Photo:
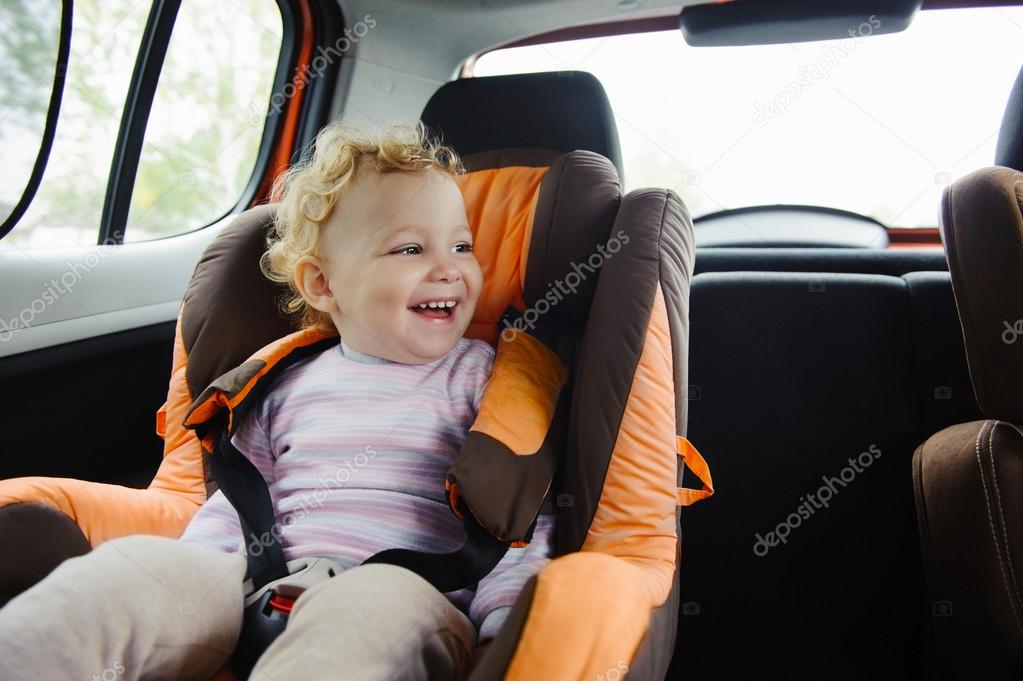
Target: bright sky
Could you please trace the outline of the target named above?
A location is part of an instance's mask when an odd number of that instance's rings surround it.
[[[1010,89],[1023,61],[1023,7],[920,12],[907,32],[836,41],[748,47],[696,48],[686,46],[679,31],[617,36],[502,50],[482,56],[474,75],[577,69],[591,72],[603,82],[616,115],[625,163],[626,189],[662,185],[679,191],[695,215],[741,206],[781,203],[813,204],[845,209],[872,216],[891,226],[934,226],[942,187],[950,180],[993,162],[998,127]]]

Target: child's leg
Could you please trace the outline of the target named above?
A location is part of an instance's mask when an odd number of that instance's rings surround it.
[[[386,564],[371,564],[356,567],[310,589],[297,600],[284,633],[263,653],[250,677],[252,681],[283,681],[328,677],[339,680],[380,681],[454,681],[463,677],[476,642],[476,632],[472,622],[430,584],[411,571]]]
[[[47,577],[0,608],[0,678],[13,680],[58,679],[114,679],[128,681],[140,678],[206,681],[224,665],[234,648],[241,625],[242,587],[246,567],[244,557],[157,536],[135,535],[108,541],[90,553],[64,562]]]

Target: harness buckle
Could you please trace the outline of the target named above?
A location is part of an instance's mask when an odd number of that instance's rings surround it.
[[[289,575],[269,582],[258,589],[253,588],[252,579],[246,580],[242,629],[231,663],[232,670],[239,680],[247,679],[258,659],[274,640],[284,631],[295,602],[306,590],[343,572],[345,568],[331,558],[298,558],[287,563]]]

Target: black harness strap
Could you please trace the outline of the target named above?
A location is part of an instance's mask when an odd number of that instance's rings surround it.
[[[281,543],[276,528],[275,514],[269,490],[261,473],[230,441],[226,426],[218,439],[217,450],[211,459],[211,467],[214,479],[219,487],[238,514],[245,539],[245,551],[248,568],[248,574],[257,590],[266,584],[289,574]]]
[[[482,527],[464,503],[460,501],[459,506],[467,536],[466,543],[457,551],[437,554],[403,549],[387,549],[369,557],[363,564],[384,563],[407,568],[422,577],[442,593],[446,593],[475,585],[495,568],[508,550],[508,543],[498,540]]]
[[[249,576],[255,589],[289,574],[281,543],[269,490],[260,472],[230,441],[225,428],[219,439],[217,451],[212,460],[214,479],[238,513],[244,535]],[[387,549],[369,557],[363,564],[386,563],[404,567],[416,573],[443,593],[474,586],[478,581],[491,572],[508,550],[508,544],[493,537],[481,526],[463,502],[460,507],[467,536],[466,543],[456,551],[448,553],[432,553],[401,549]]]

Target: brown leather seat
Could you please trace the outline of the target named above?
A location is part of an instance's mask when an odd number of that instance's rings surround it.
[[[941,228],[976,398],[986,420],[951,426],[929,438],[914,454],[913,476],[921,541],[931,599],[932,619],[941,666],[954,679],[1020,679],[1023,673],[1023,425],[1023,173],[1004,167],[990,167],[975,172],[948,186],[942,199]]]

